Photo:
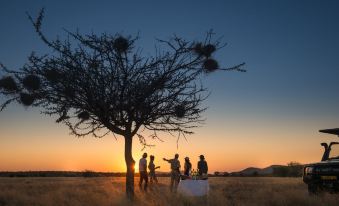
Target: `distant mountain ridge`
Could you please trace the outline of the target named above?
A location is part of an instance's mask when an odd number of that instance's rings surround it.
[[[286,165],[272,165],[264,168],[250,167],[247,168],[237,172],[230,172],[232,173],[224,172],[223,173],[217,172],[214,174],[217,176],[225,176],[246,177],[253,177],[257,176],[268,177],[298,177],[302,176],[304,166],[301,164],[297,162],[291,162]]]
[[[247,176],[256,174],[257,175],[272,175],[274,171],[275,168],[283,167],[287,167],[283,165],[272,165],[264,168],[250,167],[249,167],[240,171],[236,172],[232,172],[231,174],[238,175],[245,175]]]

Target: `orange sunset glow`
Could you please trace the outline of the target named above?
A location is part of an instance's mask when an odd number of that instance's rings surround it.
[[[199,154],[204,154],[209,164],[210,172],[219,171],[237,171],[250,166],[265,167],[274,164],[285,164],[291,161],[297,161],[303,163],[317,161],[321,155],[319,147],[319,140],[331,140],[329,136],[317,132],[319,126],[313,122],[303,122],[300,127],[290,130],[297,120],[282,120],[273,121],[269,119],[259,122],[252,119],[242,119],[230,121],[226,119],[214,119],[212,114],[204,126],[195,130],[196,134],[187,137],[187,142],[183,137],[179,140],[177,149],[177,138],[165,134],[161,135],[162,141],[149,139],[149,144],[154,144],[154,147],[147,147],[143,150],[136,137],[134,141],[133,148],[133,156],[136,163],[144,152],[155,155],[155,164],[161,166],[160,171],[169,171],[169,164],[163,161],[162,157],[172,158],[175,153],[179,153],[181,162],[185,156],[189,156],[195,169]],[[0,170],[4,171],[33,170],[51,170],[82,171],[87,169],[96,171],[121,172],[126,170],[124,159],[124,142],[122,137],[117,136],[116,140],[112,134],[101,139],[97,139],[92,137],[78,138],[69,135],[68,129],[64,126],[55,124],[52,118],[40,116],[40,120],[34,122],[30,121],[31,116],[38,118],[40,114],[24,111],[26,109],[13,107],[4,113],[5,116],[9,115],[10,111],[16,109],[7,120],[1,119],[1,136],[6,137],[6,141],[2,141],[2,148],[0,152]],[[334,126],[330,121],[322,126]],[[240,122],[247,127],[240,126]],[[138,163],[135,170],[138,171]]]

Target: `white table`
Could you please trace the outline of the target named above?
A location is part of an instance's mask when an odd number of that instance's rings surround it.
[[[204,196],[208,194],[209,189],[209,185],[208,180],[192,180],[186,179],[188,180],[182,180],[179,182],[178,189],[177,188],[178,193],[187,196]]]

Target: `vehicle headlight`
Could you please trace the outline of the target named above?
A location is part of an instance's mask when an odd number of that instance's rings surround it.
[[[305,170],[305,174],[308,175],[313,173],[314,169],[314,167],[306,167]]]

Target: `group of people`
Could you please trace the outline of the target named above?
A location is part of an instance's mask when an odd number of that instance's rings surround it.
[[[180,171],[181,167],[178,154],[175,154],[174,158],[173,159],[169,159],[163,158],[163,160],[171,164],[170,165],[171,170],[170,175],[171,179],[170,184],[170,190],[172,191],[176,191],[180,179],[186,179],[190,177],[192,169],[192,165],[190,161],[189,157],[185,157],[184,170],[183,176]],[[147,153],[144,153],[139,161],[139,173],[140,175],[139,186],[141,189],[144,181],[144,185],[143,188],[146,192],[148,184],[148,175],[150,179],[150,183],[153,184],[153,182],[158,183],[158,181],[156,175],[155,170],[160,168],[160,166],[155,167],[154,161],[155,157],[152,155],[150,155],[150,161],[148,165],[147,164]],[[208,166],[206,161],[204,155],[199,155],[200,160],[197,165],[197,171],[199,176],[207,175],[208,171]],[[148,167],[149,172],[148,174],[147,169]]]

